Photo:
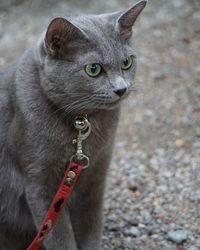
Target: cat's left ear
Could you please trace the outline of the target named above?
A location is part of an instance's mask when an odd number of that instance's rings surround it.
[[[132,7],[125,12],[123,12],[120,16],[117,21],[117,28],[120,34],[124,39],[128,39],[131,37],[132,33],[132,28],[137,18],[142,11],[145,7],[147,3],[148,0],[142,0],[137,3]]]
[[[73,49],[82,42],[87,40],[87,37],[85,33],[79,28],[64,18],[60,17],[53,19],[49,25],[47,30],[44,43],[45,43],[45,48],[47,53],[53,56],[60,57],[64,56],[67,53],[72,53]]]

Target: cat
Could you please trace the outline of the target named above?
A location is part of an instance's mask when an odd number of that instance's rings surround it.
[[[52,231],[45,240],[42,249],[51,250],[101,250],[102,216],[103,199],[106,175],[111,158],[117,124],[119,117],[121,101],[127,97],[131,91],[136,69],[136,55],[131,46],[132,28],[137,18],[146,5],[147,1],[140,1],[126,11],[99,15],[91,15],[71,16],[67,18],[58,17],[51,21],[44,35],[34,47],[26,51],[19,61],[14,65],[1,69],[0,76],[0,250],[23,250],[27,248],[34,238],[54,196],[65,171],[65,164],[74,153],[75,149],[72,140],[76,138],[77,132],[73,125],[73,119],[80,113],[86,113],[92,127],[92,132],[84,144],[84,152],[90,157],[90,166],[83,171],[70,198]]]

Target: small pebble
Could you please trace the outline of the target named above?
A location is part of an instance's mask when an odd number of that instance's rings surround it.
[[[199,248],[195,246],[191,246],[186,250],[199,250]]]
[[[185,142],[181,139],[177,139],[175,142],[176,146],[181,147],[183,146]]]
[[[167,239],[175,243],[179,244],[187,240],[188,235],[187,234],[186,230],[182,229],[177,229],[179,230],[173,230],[169,232],[168,231],[167,238]]]
[[[137,227],[131,226],[133,227],[127,228],[125,228],[124,231],[124,235],[134,237],[139,237],[140,236],[140,232]]]

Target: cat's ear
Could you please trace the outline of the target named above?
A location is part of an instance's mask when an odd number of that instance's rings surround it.
[[[52,20],[48,27],[45,38],[45,48],[47,52],[48,53],[54,56],[61,56],[68,51],[66,50],[75,46],[80,42],[86,40],[86,36],[84,32],[76,26],[69,21],[63,18],[59,17]]]
[[[140,1],[126,11],[121,14],[117,21],[117,28],[120,33],[120,35],[126,39],[128,39],[131,37],[132,33],[132,28],[137,18],[142,11],[145,7],[147,3],[148,0],[144,0]]]

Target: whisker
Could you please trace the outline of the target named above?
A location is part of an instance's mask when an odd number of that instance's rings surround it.
[[[63,111],[61,114],[63,119],[71,119],[73,115],[78,112],[85,111],[89,109],[94,109],[99,107],[99,105],[106,104],[112,97],[108,95],[107,91],[105,89],[105,91],[99,88],[99,89],[94,92],[95,93],[83,92],[70,92],[61,94],[60,96],[65,96],[67,99],[68,103],[62,107],[58,108],[48,115],[47,113],[48,107],[49,109],[49,105],[47,102],[47,106],[44,111],[44,117],[45,117],[44,121],[47,125],[47,127],[50,131],[57,126],[61,118],[60,116],[56,116],[59,112]],[[100,137],[102,136],[99,131],[98,133]]]
[[[61,111],[66,111],[64,112],[69,111],[67,110],[71,108],[70,107],[76,106],[76,103],[80,103],[81,101],[86,99],[87,97],[87,100],[89,96],[85,96],[79,99],[74,101],[75,102],[69,103],[65,105],[60,108],[59,108],[50,114],[45,120],[46,123],[47,121],[47,126],[50,127],[49,124],[51,123],[51,119],[54,115],[55,118],[55,114]],[[55,122],[56,123],[61,119],[58,117]]]
[[[133,85],[129,88],[127,89],[132,92],[135,91],[139,91],[137,90],[141,87],[137,85]]]
[[[74,111],[78,111],[79,112],[87,110],[88,108],[92,108],[94,104],[93,103],[93,98],[88,99],[88,97],[86,100],[82,100],[82,101],[75,104],[75,106],[73,103],[73,107],[71,104],[71,107],[67,109],[66,108],[66,113],[65,117],[67,117],[69,119],[73,116],[74,112]]]

